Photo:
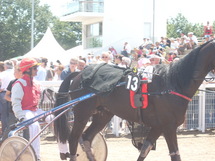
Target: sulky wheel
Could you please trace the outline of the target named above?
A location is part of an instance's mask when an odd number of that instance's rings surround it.
[[[29,142],[25,139],[21,137],[17,136],[12,136],[14,137],[10,137],[5,140],[4,141],[1,146],[0,149],[0,161],[16,161],[14,160],[21,161],[36,161],[36,158],[35,153],[32,147],[30,146],[27,147],[27,148],[22,154],[18,160],[17,158],[19,154],[21,153],[28,143]]]
[[[98,133],[94,138],[92,142],[92,147],[94,155],[96,160],[101,161],[106,161],[107,157],[107,145],[105,140],[102,134]],[[88,161],[86,154],[81,147],[80,144],[78,145],[77,154],[78,154],[77,161]]]

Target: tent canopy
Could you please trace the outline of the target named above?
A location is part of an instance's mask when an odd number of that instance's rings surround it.
[[[65,62],[66,64],[68,60],[66,60],[66,52],[59,44],[54,37],[52,33],[50,28],[48,28],[42,39],[40,41],[34,48],[23,56],[24,57],[33,57],[38,58],[43,57],[47,58],[50,63],[52,61],[54,63],[58,60],[59,60],[64,64]]]

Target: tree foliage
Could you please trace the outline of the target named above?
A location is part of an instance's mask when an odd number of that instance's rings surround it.
[[[21,56],[30,51],[31,45],[31,26],[32,0],[0,0],[0,60],[4,60],[12,58],[17,56]],[[77,45],[76,42],[77,40],[81,40],[81,25],[78,23],[72,23],[60,22],[58,18],[52,15],[48,5],[39,6],[40,0],[34,0],[34,47],[40,41],[46,31],[48,26],[50,27],[55,37],[60,44],[64,49],[68,49]]]
[[[200,23],[194,24],[190,23],[180,12],[176,17],[177,18],[171,18],[171,19],[167,21],[167,37],[171,37],[175,38],[180,37],[180,33],[182,32],[186,34],[186,36],[188,32],[192,32],[198,37],[202,37],[203,35],[204,30],[202,29],[204,28],[203,24],[198,24]]]

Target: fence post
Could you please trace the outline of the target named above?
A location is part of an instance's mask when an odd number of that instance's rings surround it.
[[[198,93],[200,94],[199,97],[200,95],[199,100],[199,130],[203,132],[205,132],[205,92],[201,91]],[[205,85],[203,82],[199,88],[199,89],[204,90],[205,90]]]

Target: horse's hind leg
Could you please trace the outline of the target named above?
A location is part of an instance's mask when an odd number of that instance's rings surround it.
[[[83,141],[85,150],[87,154],[87,156],[90,161],[94,161],[96,160],[94,156],[91,148],[91,144],[93,139],[96,135],[99,131],[100,132],[111,119],[113,116],[113,114],[103,109],[101,110],[100,110],[95,114],[94,114],[92,118],[92,122],[85,132],[84,131],[83,137]]]
[[[146,157],[150,151],[153,147],[153,143],[154,145],[157,139],[158,139],[161,134],[162,133],[160,128],[158,127],[156,128],[151,128],[151,129],[148,135],[147,136],[146,140],[144,141],[142,146],[141,149],[139,157],[137,161],[143,161]]]

